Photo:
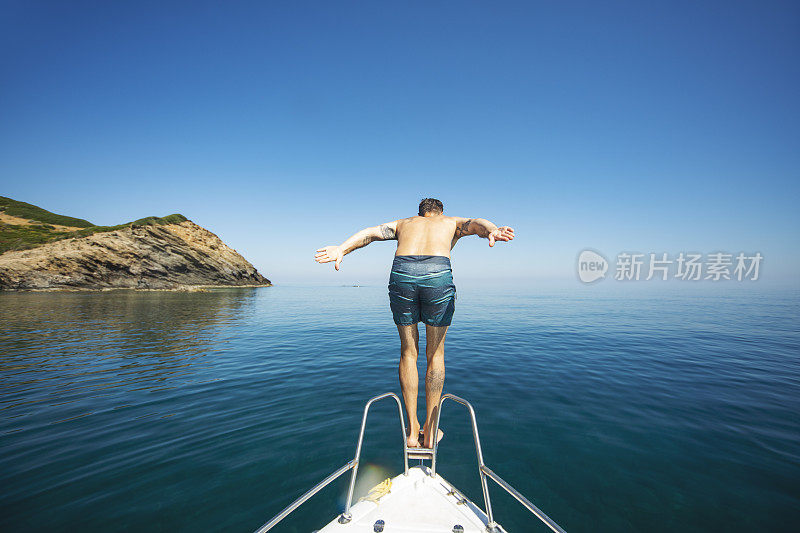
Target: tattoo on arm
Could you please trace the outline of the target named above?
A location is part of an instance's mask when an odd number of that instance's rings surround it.
[[[459,238],[467,234],[468,234],[469,229],[472,219],[467,219],[456,227],[455,237]]]
[[[396,231],[387,224],[383,224],[379,227],[383,240],[391,240],[396,239]]]
[[[341,246],[345,255],[359,248],[366,246],[372,242],[378,240],[383,240],[396,239],[396,230],[388,224],[383,224],[378,227],[378,233],[374,226],[361,230],[346,240]]]

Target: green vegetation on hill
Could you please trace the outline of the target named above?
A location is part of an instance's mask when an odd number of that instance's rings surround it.
[[[152,216],[139,219],[135,221],[114,226],[94,226],[77,231],[67,237],[82,237],[102,232],[108,232],[130,227],[135,227],[151,225],[159,225],[174,224],[187,221],[187,218],[180,214],[174,214],[163,217],[158,217]]]
[[[189,220],[181,214],[174,214],[163,217],[150,216],[135,221],[113,226],[96,226],[85,220],[55,214],[33,205],[0,196],[0,212],[17,217],[37,222],[29,225],[19,225],[0,223],[0,254],[8,251],[30,249],[51,242],[68,238],[83,237],[97,233],[108,232],[131,227],[174,224]],[[82,228],[75,231],[59,231],[52,224]]]
[[[55,214],[34,205],[14,200],[6,197],[0,196],[0,211],[12,216],[40,222],[47,224],[54,224],[73,227],[86,228],[93,226],[93,224],[87,220]]]
[[[55,231],[52,226],[42,225],[17,225],[5,224],[0,222],[0,253],[12,250],[20,250],[32,248],[50,242],[71,236],[73,232],[63,232]]]

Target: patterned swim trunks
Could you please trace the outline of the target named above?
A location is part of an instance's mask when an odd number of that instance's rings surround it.
[[[455,309],[456,289],[453,282],[451,265],[448,257],[442,256],[413,255],[409,256],[395,256],[388,284],[390,304],[395,324],[402,325],[411,325],[421,321],[432,326],[450,326]]]

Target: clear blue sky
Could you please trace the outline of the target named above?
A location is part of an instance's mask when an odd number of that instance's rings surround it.
[[[442,198],[447,214],[485,218],[516,227],[517,241],[491,250],[480,240],[460,243],[452,254],[457,278],[573,279],[576,254],[586,246],[605,252],[762,251],[765,278],[795,279],[800,259],[800,8],[796,2],[552,2],[32,2],[3,2],[0,39],[0,194],[106,225],[178,211],[215,232],[279,284],[283,281],[368,282],[385,280],[392,253],[391,243],[376,243],[347,257],[339,274],[312,261],[315,247],[338,243],[361,227],[413,215],[422,196]]]

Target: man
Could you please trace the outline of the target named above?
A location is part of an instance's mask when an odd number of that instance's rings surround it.
[[[461,237],[475,234],[488,239],[490,248],[498,241],[511,241],[514,237],[514,230],[506,226],[499,228],[487,220],[444,216],[442,201],[426,197],[419,205],[419,215],[363,229],[338,246],[327,246],[316,251],[315,260],[320,263],[334,262],[335,270],[339,270],[344,255],[378,240],[397,240],[397,247],[389,281],[389,298],[394,320],[400,336],[401,350],[399,373],[402,392],[409,422],[408,446],[431,448],[434,443],[431,433],[437,407],[442,393],[445,372],[444,361],[444,340],[455,309],[456,290],[453,282],[450,261],[450,251]],[[416,363],[418,355],[419,330],[417,324],[420,320],[425,323],[427,368],[425,381],[426,419],[421,432],[417,414],[418,374]],[[444,434],[440,428],[436,443]]]

